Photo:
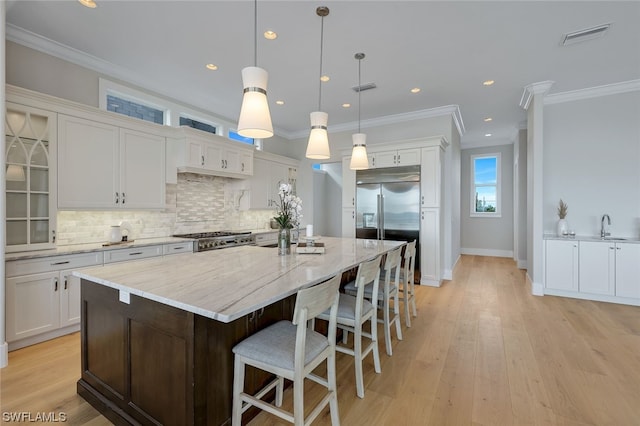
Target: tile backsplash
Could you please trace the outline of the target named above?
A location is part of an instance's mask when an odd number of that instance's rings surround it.
[[[245,191],[235,189],[228,178],[187,173],[180,173],[177,184],[166,184],[166,208],[161,210],[71,211],[59,211],[57,217],[57,245],[65,245],[103,242],[108,240],[110,226],[117,225],[122,221],[126,221],[133,227],[129,239],[155,238],[194,232],[229,230],[254,230],[267,228],[270,219],[275,213],[271,210],[239,210],[239,199],[243,196]]]

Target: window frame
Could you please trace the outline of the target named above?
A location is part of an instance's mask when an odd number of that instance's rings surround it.
[[[501,205],[501,189],[502,185],[501,180],[501,155],[498,151],[497,153],[476,154],[470,156],[470,217],[499,218],[502,216]],[[480,187],[495,186],[492,184],[477,184],[475,180],[475,168],[476,160],[481,159],[487,159],[491,158],[496,158],[496,181],[495,185],[496,189],[496,212],[476,212],[476,201],[475,196],[476,192],[476,188]]]

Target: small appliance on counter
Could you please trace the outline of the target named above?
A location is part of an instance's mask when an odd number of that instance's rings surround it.
[[[119,244],[124,243],[133,242],[133,239],[129,237],[131,237],[131,233],[132,228],[130,224],[125,221],[121,221],[119,225],[111,225],[109,232],[109,237],[107,245]],[[123,234],[123,231],[126,231],[126,234]]]

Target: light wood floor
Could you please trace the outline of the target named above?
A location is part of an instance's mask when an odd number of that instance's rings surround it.
[[[597,425],[640,426],[640,308],[548,296],[532,297],[523,275],[510,259],[470,256],[463,256],[456,268],[453,281],[447,282],[440,288],[418,287],[418,316],[409,330],[403,326],[404,341],[394,340],[392,357],[386,356],[381,338],[382,375],[374,374],[371,356],[365,364],[365,398],[361,400],[355,396],[353,358],[338,353],[338,395],[342,425]],[[66,412],[69,425],[104,425],[109,423],[75,393],[75,383],[79,376],[79,335],[75,334],[10,353],[9,366],[0,371],[1,411]],[[319,399],[321,387],[311,382],[306,388],[307,407]],[[251,425],[287,425],[264,413],[252,421]],[[330,425],[328,409],[314,424]],[[285,395],[286,408],[291,406],[289,390]]]

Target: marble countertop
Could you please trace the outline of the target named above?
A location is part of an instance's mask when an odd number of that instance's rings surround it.
[[[277,249],[254,246],[240,246],[185,255],[154,258],[74,271],[73,275],[128,293],[136,295],[226,323],[234,320],[296,293],[299,289],[319,283],[336,274],[350,269],[362,262],[406,243],[398,241],[385,241],[323,237],[321,241],[325,244],[326,254],[295,254],[295,246],[290,255],[278,256]]]
[[[555,234],[545,234],[543,238],[546,240],[558,240],[591,241],[610,242],[633,243],[640,243],[640,238],[632,237],[624,237],[610,236],[603,239],[599,236],[589,235],[576,235],[572,237],[568,236],[567,237],[559,236]]]
[[[121,244],[102,246],[106,243],[97,243],[83,244],[59,246],[53,249],[39,250],[35,251],[13,252],[5,254],[5,261],[13,260],[32,259],[42,257],[76,254],[99,251],[115,250],[128,248],[171,243],[177,243],[194,240],[190,239],[171,237],[160,237],[156,238],[137,239],[131,242]]]

